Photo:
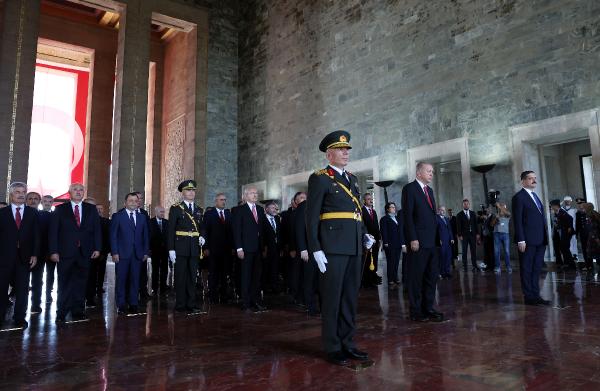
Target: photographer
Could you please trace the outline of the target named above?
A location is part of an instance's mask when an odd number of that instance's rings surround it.
[[[483,246],[485,269],[490,271],[493,267],[494,259],[493,223],[494,223],[495,215],[491,214],[487,208],[483,205],[481,205],[482,210],[478,212],[478,221],[481,232],[480,233],[480,237],[482,238]]]
[[[512,273],[512,269],[510,261],[509,242],[509,224],[511,215],[507,208],[507,205],[503,203],[498,202],[495,204],[499,214],[495,217],[495,221],[493,227],[494,246],[495,264],[494,273],[501,273],[500,259],[502,250],[504,254],[506,270],[508,273]]]

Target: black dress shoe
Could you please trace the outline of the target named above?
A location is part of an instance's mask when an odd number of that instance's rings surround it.
[[[331,363],[337,365],[344,366],[348,364],[348,359],[345,354],[341,351],[337,351],[337,352],[328,353],[327,356],[327,360]]]
[[[195,314],[200,312],[201,311],[200,308],[194,307],[190,307],[192,308],[188,308],[187,311],[188,314]]]
[[[421,315],[411,315],[410,318],[411,321],[420,322],[428,322],[429,320],[429,318],[425,316]]]
[[[127,314],[127,311],[125,307],[119,307],[117,313],[121,315],[123,315]]]
[[[364,361],[368,360],[368,353],[360,351],[360,350],[353,348],[349,348],[351,349],[346,349],[344,350],[344,354],[348,357],[355,360]]]
[[[260,304],[256,303],[254,306],[254,308],[258,311],[266,311],[267,309],[266,307]]]
[[[129,307],[129,313],[132,314],[138,314],[139,312],[138,306],[137,306],[134,305]]]
[[[28,327],[28,322],[26,320],[22,319],[23,320],[14,320],[14,326],[19,328],[23,328],[24,329]]]
[[[42,308],[38,306],[34,307],[32,307],[30,311],[31,314],[35,314],[40,313],[42,312]]]
[[[524,304],[527,305],[537,306],[540,305],[539,301],[536,299],[524,299]]]
[[[426,311],[425,316],[431,321],[436,322],[440,322],[444,320],[443,314],[434,310],[432,310],[427,312]]]
[[[547,300],[544,299],[540,297],[540,298],[537,299],[537,301],[539,305],[548,306],[551,304],[551,301]]]
[[[95,308],[96,306],[96,302],[92,299],[88,299],[90,300],[86,300],[86,307],[89,308]]]
[[[81,313],[83,314],[79,314],[73,315],[72,316],[73,321],[82,321],[89,320],[89,317],[85,314]]]
[[[175,308],[175,311],[180,313],[184,313],[188,311],[187,310],[186,308]]]
[[[60,323],[64,323],[65,321],[65,316],[63,315],[57,315],[55,321],[55,323],[59,324]]]

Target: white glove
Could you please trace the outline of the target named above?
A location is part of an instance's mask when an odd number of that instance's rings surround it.
[[[176,260],[176,254],[175,250],[170,250],[169,253],[169,258],[172,263],[175,264]]]
[[[328,263],[325,255],[323,251],[318,251],[313,253],[316,262],[321,273],[325,273],[326,269],[326,264]]]
[[[206,241],[205,240],[201,235],[199,238],[199,245],[202,246],[204,245]]]
[[[365,234],[364,236],[364,240],[363,240],[365,248],[368,250],[371,249],[375,242],[375,240],[373,236],[369,234]]]
[[[307,260],[308,262],[309,258],[308,251],[306,250],[302,250],[301,253],[301,259],[306,262]]]

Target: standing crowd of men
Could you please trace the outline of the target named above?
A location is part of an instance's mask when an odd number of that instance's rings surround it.
[[[485,262],[500,273],[500,255],[504,253],[507,271],[511,272],[508,231],[509,219],[513,219],[514,241],[517,245],[524,302],[529,305],[549,305],[540,295],[539,278],[548,241],[545,209],[535,191],[537,179],[533,171],[521,173],[522,189],[512,198],[513,214],[509,213],[505,205],[497,202],[498,214],[472,212],[468,198],[463,201],[463,209],[455,217],[443,206],[438,207],[430,185],[434,175],[433,165],[425,162],[417,163],[414,180],[403,187],[401,209],[393,202],[386,202],[384,215],[379,219],[370,193],[360,195],[356,177],[344,168],[349,163],[350,133],[337,130],[325,136],[318,148],[326,154],[329,165],[309,176],[308,191],[295,193],[289,208],[281,213],[276,201],[264,201],[264,207],[258,204],[258,190],[251,186],[244,188],[242,201],[230,210],[224,193],[216,194],[214,205],[204,210],[196,202],[196,181],[187,179],[180,184],[181,201],[170,207],[167,221],[164,207],[156,207],[152,219],[143,206],[143,195],[139,192],[127,193],[122,208],[107,219],[104,207],[91,198],[84,199],[85,187],[76,182],[69,187],[69,199],[54,206],[52,197],[27,192],[27,184],[12,183],[9,189],[10,204],[0,210],[0,292],[7,293],[10,285],[12,298],[0,298],[0,322],[4,322],[7,304],[14,305],[13,320],[16,327],[27,327],[26,315],[31,280],[31,314],[40,313],[45,272],[46,303],[51,303],[55,268],[58,274],[56,323],[87,320],[86,309],[95,307],[104,292],[106,264],[109,254],[115,264],[115,302],[119,314],[138,313],[140,304],[151,295],[163,296],[174,287],[176,312],[191,314],[199,312],[203,299],[213,304],[238,302],[244,312],[260,312],[266,309],[265,296],[287,294],[291,302],[312,316],[321,314],[323,343],[329,362],[345,366],[349,360],[368,360],[368,354],[357,349],[353,341],[359,289],[381,285],[383,272],[378,273],[378,252],[384,251],[387,261],[387,281],[390,290],[402,284],[408,295],[411,320],[416,322],[443,321],[445,316],[434,308],[436,285],[439,278],[450,278],[459,240],[462,245],[463,266],[466,270],[469,253],[473,271],[482,270],[476,258],[476,247],[484,236]],[[567,262],[573,260],[572,237],[576,231],[589,243],[588,252],[595,254],[600,248],[599,215],[585,203],[573,218],[567,208],[554,201],[550,204],[556,218],[558,252]],[[202,270],[208,270],[208,282],[203,281]]]

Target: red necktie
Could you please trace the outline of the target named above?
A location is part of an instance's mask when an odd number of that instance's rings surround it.
[[[22,221],[21,212],[20,214],[21,207],[17,207],[16,209],[15,220],[17,228],[18,229],[20,229],[21,221]]]
[[[81,224],[80,217],[79,205],[75,205],[74,210],[74,214],[77,226],[78,227],[80,227],[80,222]]]
[[[256,223],[258,224],[258,218],[256,208],[254,204],[252,207],[252,213]]]
[[[374,215],[373,210],[374,209],[370,208],[369,211],[370,216],[373,221],[374,219]]]
[[[423,189],[425,193],[427,201],[430,207],[433,209],[433,205],[431,199],[429,195],[428,188],[428,186],[424,186]]]
[[[223,211],[219,211],[220,219],[221,223],[225,223],[225,220],[224,216]]]

